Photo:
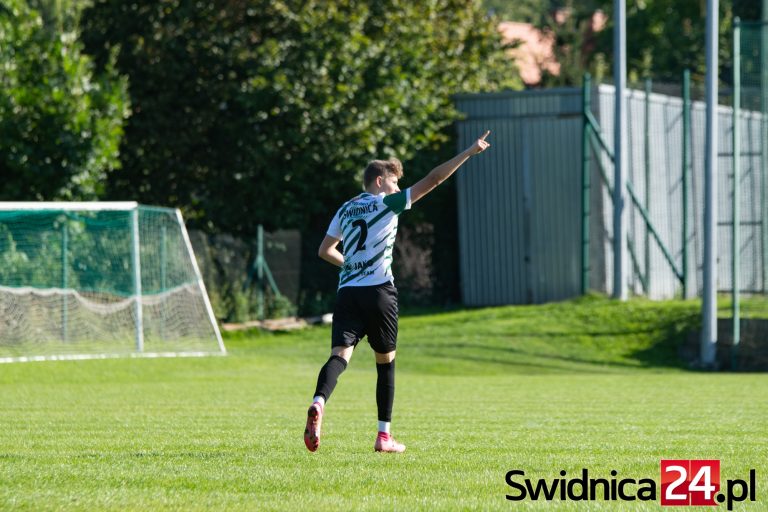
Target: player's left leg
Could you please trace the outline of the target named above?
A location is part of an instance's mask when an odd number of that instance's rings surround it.
[[[377,379],[376,396],[378,411],[378,433],[374,447],[376,451],[389,452],[401,452],[405,450],[405,446],[394,440],[391,435],[391,420],[395,389],[395,360],[398,329],[398,300],[397,291],[392,283],[385,283],[375,289],[374,303],[368,307],[369,315],[367,324],[368,340],[375,353],[377,370]]]
[[[395,350],[387,353],[375,352],[377,371],[377,378],[376,397],[378,412],[378,432],[374,447],[375,451],[384,452],[404,452],[405,446],[394,439],[391,434],[391,418],[394,399],[395,383]]]

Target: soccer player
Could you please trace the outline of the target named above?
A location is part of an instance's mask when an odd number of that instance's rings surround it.
[[[319,448],[324,408],[337,383],[338,377],[346,368],[356,345],[366,335],[375,355],[377,370],[376,398],[378,410],[378,433],[374,446],[376,452],[403,452],[406,447],[391,436],[390,425],[394,397],[396,344],[398,329],[398,297],[391,270],[393,249],[398,225],[398,216],[448,178],[470,157],[487,149],[490,145],[485,139],[491,132],[487,131],[467,149],[430,171],[428,175],[405,191],[399,190],[398,181],[403,175],[402,163],[397,159],[375,160],[368,164],[363,177],[364,192],[343,204],[333,218],[318,253],[321,258],[341,268],[336,303],[333,316],[331,356],[320,371],[313,402],[309,408],[304,437],[306,447],[313,452]],[[343,241],[343,253],[336,247]]]

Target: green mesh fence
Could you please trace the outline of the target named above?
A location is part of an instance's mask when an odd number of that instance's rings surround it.
[[[739,25],[740,29],[740,77],[738,77],[741,98],[740,107],[747,110],[758,111],[765,111],[768,92],[766,85],[768,78],[767,58],[768,44],[766,29],[764,24],[760,22],[747,22],[741,21]]]
[[[753,254],[741,254],[736,259],[742,284],[750,281],[749,269],[744,267],[743,259],[751,257],[759,260],[759,286],[745,288],[746,292],[768,293],[768,24],[760,22],[743,22],[738,22],[734,35],[735,54],[738,59],[733,79],[734,97],[738,99],[738,109],[740,117],[751,115],[759,119],[759,128],[755,134],[742,129],[736,134],[739,151],[738,171],[739,183],[733,188],[739,199],[739,217],[737,241],[740,253],[744,252],[745,247],[752,250]],[[743,143],[751,138],[759,142],[748,147]]]
[[[141,354],[186,354],[224,351],[195,263],[181,218],[176,210],[138,206],[131,208],[99,207],[97,203],[80,207],[57,203],[52,206],[26,204],[24,208],[0,204],[0,360],[36,357]]]

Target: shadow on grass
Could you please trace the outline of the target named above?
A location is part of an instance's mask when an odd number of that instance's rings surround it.
[[[562,370],[590,372],[594,369],[581,369],[572,365],[585,365],[636,368],[641,365],[626,362],[608,361],[597,358],[579,357],[567,355],[558,355],[526,350],[510,347],[503,347],[479,344],[458,343],[454,344],[420,344],[418,348],[436,349],[429,354],[436,357],[487,363],[518,366],[533,367],[552,370]],[[485,357],[470,353],[479,351],[477,350],[498,354],[503,358],[489,356]],[[533,363],[514,359],[515,356],[533,359],[542,359],[542,363]],[[564,363],[571,366],[555,365],[555,363]]]
[[[446,372],[453,366],[462,371],[482,372],[485,365],[491,371],[517,368],[538,371],[602,372],[647,369],[687,369],[686,361],[678,355],[691,331],[699,329],[699,304],[689,301],[655,302],[643,299],[620,302],[593,295],[563,302],[534,305],[460,309],[431,308],[427,311],[411,311],[400,319],[400,346],[407,358],[403,363],[426,372]],[[313,327],[309,330],[289,333],[249,333],[227,335],[228,342],[233,341],[233,351],[284,358],[297,358],[300,350],[319,350],[320,343],[326,350],[330,336],[329,327],[322,334]]]
[[[580,372],[613,371],[619,369],[686,369],[689,365],[678,355],[691,331],[698,327],[698,318],[677,317],[656,323],[649,327],[636,329],[573,329],[567,332],[555,332],[547,331],[494,333],[492,337],[498,340],[497,344],[485,342],[415,342],[410,349],[429,357],[484,364],[562,372]]]
[[[542,356],[538,354],[512,349],[500,349],[496,347],[486,347],[474,345],[468,346],[469,350],[479,349],[483,350],[500,351],[507,353],[514,353],[529,359],[543,359],[542,363],[528,360],[493,357],[476,354],[470,355],[466,353],[440,351],[429,352],[426,355],[437,360],[450,360],[468,363],[472,363],[484,366],[499,366],[524,370],[531,370],[536,373],[540,372],[549,373],[611,373],[617,365],[607,365],[601,361],[594,362],[565,357],[561,358],[546,355]],[[556,365],[556,361],[562,363]],[[583,366],[589,363],[589,367]]]
[[[427,342],[416,345],[429,351],[432,356],[470,362],[560,370],[569,365],[572,371],[578,366],[591,367],[682,369],[693,371],[709,371],[698,363],[698,334],[701,324],[701,305],[699,299],[658,301],[636,298],[623,302],[614,301],[600,294],[591,294],[559,303],[481,308],[436,308],[410,309],[405,316],[417,325],[422,324],[418,317],[426,314],[425,321],[439,326],[442,337],[432,336]],[[731,345],[730,296],[721,296],[718,300],[719,329],[718,342],[718,368],[722,370],[763,371],[768,367],[768,350],[764,342],[766,329],[758,326],[768,318],[768,295],[742,297],[742,339],[737,352]],[[455,342],[468,337],[480,342]]]

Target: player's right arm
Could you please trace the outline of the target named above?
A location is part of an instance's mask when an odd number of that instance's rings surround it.
[[[487,149],[491,145],[485,140],[491,131],[487,131],[471,146],[454,157],[433,169],[430,173],[410,188],[410,196],[412,204],[426,195],[448,178],[470,157]]]
[[[329,235],[326,235],[321,243],[318,253],[319,257],[326,261],[339,267],[343,266],[344,262],[343,254],[337,249],[338,244],[340,240]]]

